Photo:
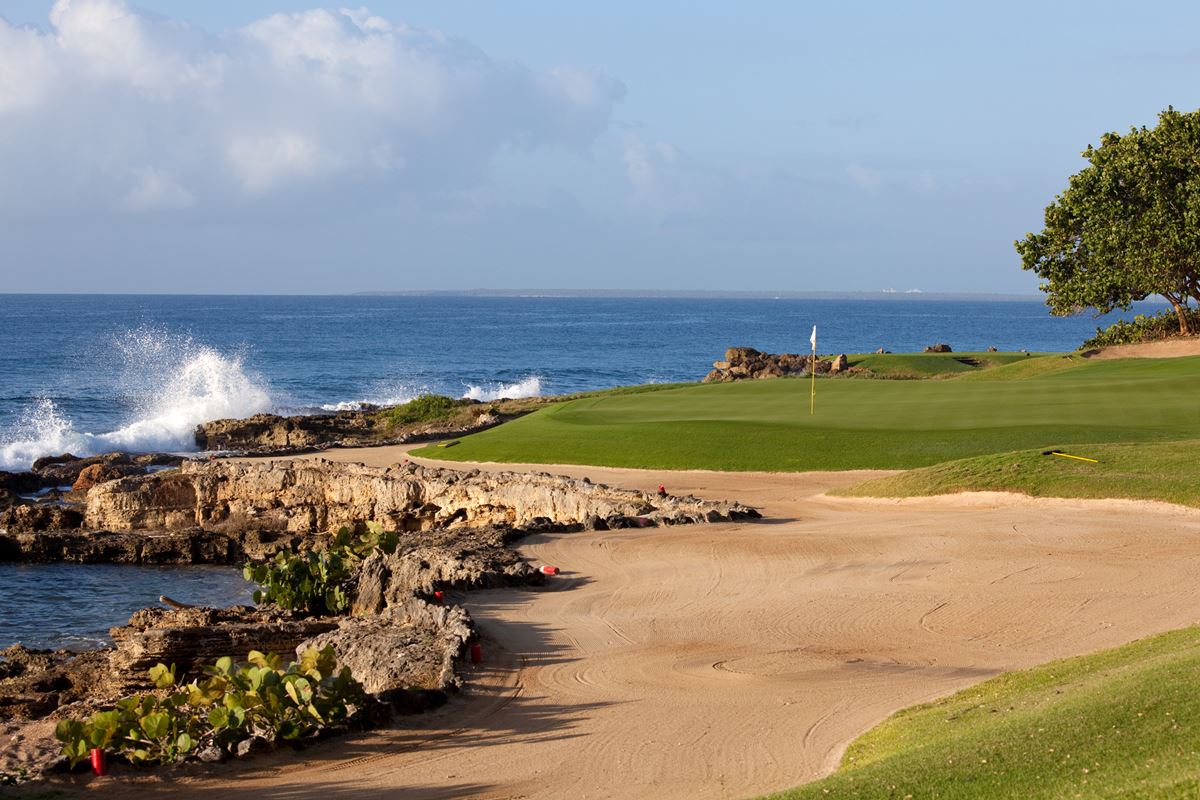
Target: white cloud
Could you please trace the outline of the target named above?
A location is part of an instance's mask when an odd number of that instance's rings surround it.
[[[608,127],[613,107],[625,91],[619,83],[595,71],[566,67],[540,71],[492,58],[466,41],[374,16],[368,10],[276,14],[219,36],[175,20],[143,15],[120,0],[58,0],[51,12],[49,31],[14,26],[0,19],[0,172],[9,177],[0,187],[0,208],[48,210],[105,207],[128,211],[229,207],[229,200],[260,204],[275,196],[289,200],[306,191],[330,201],[328,191],[412,194],[468,189],[485,181],[493,157],[504,148],[562,147],[585,151]]]
[[[846,173],[853,184],[864,191],[872,194],[877,193],[884,187],[884,177],[879,171],[868,168],[856,162],[847,166]]]
[[[177,210],[189,207],[195,202],[193,196],[179,185],[172,176],[158,169],[147,167],[134,170],[135,181],[134,185],[118,205],[122,210],[135,212],[161,210]]]

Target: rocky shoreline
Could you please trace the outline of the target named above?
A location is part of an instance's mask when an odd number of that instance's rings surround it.
[[[530,533],[690,524],[758,518],[758,511],[734,502],[715,502],[628,490],[550,474],[426,468],[409,462],[383,469],[317,459],[246,462],[114,454],[88,459],[46,459],[28,473],[0,475],[0,485],[22,490],[5,509],[0,532],[0,560],[181,564],[262,561],[277,553],[320,550],[329,545],[331,529],[372,523],[399,534],[394,552],[372,552],[358,565],[349,589],[350,611],[343,616],[307,616],[271,607],[144,609],[110,632],[114,647],[80,654],[40,652],[14,647],[0,654],[0,773],[35,775],[61,765],[51,723],[108,706],[127,692],[146,688],[148,667],[174,663],[183,675],[224,655],[242,659],[250,649],[289,654],[329,644],[380,709],[372,715],[430,707],[462,684],[457,668],[477,634],[466,609],[442,603],[446,590],[538,584],[546,579],[510,546]]]

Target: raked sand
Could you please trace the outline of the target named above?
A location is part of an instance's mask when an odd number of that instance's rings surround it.
[[[1200,620],[1200,512],[1157,504],[1035,500],[1008,495],[880,502],[823,497],[824,492],[880,473],[790,474],[679,472],[504,465],[501,469],[546,469],[618,485],[735,499],[758,506],[768,518],[761,522],[535,536],[520,546],[529,558],[564,570],[542,589],[474,591],[452,599],[467,606],[485,635],[485,664],[465,667],[466,690],[437,713],[399,719],[391,729],[340,738],[299,753],[282,753],[213,769],[85,781],[96,797],[315,798],[741,798],[798,785],[834,770],[848,742],[899,708],[941,696],[1004,671],[1105,648]],[[323,457],[387,465],[405,456],[401,447],[327,452]]]

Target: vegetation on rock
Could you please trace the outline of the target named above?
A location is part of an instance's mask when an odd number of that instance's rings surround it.
[[[1127,134],[1105,133],[1098,148],[1090,147],[1081,155],[1091,163],[1069,179],[1069,186],[1045,211],[1045,228],[1039,233],[1030,233],[1015,243],[1023,267],[1045,280],[1040,287],[1048,293],[1047,302],[1055,315],[1069,315],[1090,307],[1103,314],[1117,308],[1128,310],[1133,302],[1156,294],[1165,297],[1174,309],[1180,334],[1196,332],[1195,316],[1188,313],[1189,303],[1200,301],[1200,159],[1200,111],[1184,113],[1167,108],[1155,128],[1133,128]]]
[[[338,669],[333,648],[308,649],[297,662],[284,665],[278,655],[251,651],[245,664],[238,664],[228,656],[205,668],[206,677],[178,686],[175,668],[160,664],[149,671],[158,692],[124,697],[111,710],[99,711],[86,720],[66,719],[57,724],[55,734],[72,766],[87,758],[94,747],[111,751],[136,765],[173,763],[206,750],[220,758],[237,754],[240,743],[251,740],[300,742],[311,739],[319,733],[345,724],[363,701],[363,690],[347,668]]]
[[[248,562],[243,568],[244,578],[263,587],[254,592],[254,601],[259,604],[270,603],[287,610],[317,615],[343,613],[348,610],[352,599],[349,594],[350,585],[355,578],[357,566],[374,551],[381,550],[390,555],[397,547],[398,533],[385,531],[379,523],[366,523],[367,532],[357,537],[346,527],[339,529],[326,549],[299,552],[279,551],[271,560],[261,563]]]

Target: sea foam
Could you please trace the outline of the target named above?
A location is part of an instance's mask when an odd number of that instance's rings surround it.
[[[50,398],[42,398],[25,410],[0,440],[0,469],[15,470],[26,469],[39,457],[69,452],[80,457],[118,450],[137,452],[186,452],[195,450],[194,429],[200,423],[220,418],[243,417],[271,409],[271,395],[263,382],[247,371],[240,357],[227,355],[183,337],[166,335],[142,328],[125,335],[117,343],[123,361],[122,386],[131,410],[129,422],[114,431],[97,433],[78,431]]]

